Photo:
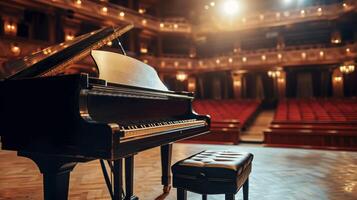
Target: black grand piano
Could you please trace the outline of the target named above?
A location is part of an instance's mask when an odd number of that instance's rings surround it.
[[[151,67],[137,60],[121,54],[102,50],[107,43],[113,41],[132,28],[131,24],[115,27],[107,27],[78,37],[74,40],[50,47],[8,64],[14,72],[5,79],[0,81],[0,133],[2,145],[2,149],[17,151],[19,156],[23,156],[31,159],[36,163],[43,175],[44,189],[44,200],[62,200],[68,198],[68,189],[70,173],[77,163],[100,159],[103,172],[112,199],[137,199],[133,193],[133,158],[136,153],[155,147],[161,146],[162,182],[167,193],[170,186],[170,170],[172,146],[173,142],[209,132],[210,120],[208,116],[197,115],[192,109],[193,93],[169,91],[160,80],[155,70]],[[68,73],[70,66],[90,56],[96,64],[99,77],[92,77],[84,73]],[[123,187],[123,169],[125,173],[125,193]],[[109,172],[113,174],[112,182],[108,177]]]

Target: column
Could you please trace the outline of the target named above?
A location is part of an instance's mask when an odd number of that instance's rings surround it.
[[[343,75],[339,68],[335,68],[332,74],[332,80],[333,92],[333,96],[336,97],[342,97],[344,96],[344,92],[343,87],[344,87],[343,82]]]
[[[188,79],[187,84],[188,84],[187,88],[189,92],[196,92],[196,78],[192,76],[191,75]]]
[[[234,98],[239,99],[243,98],[242,97],[242,74],[240,74],[232,73],[233,86],[233,90]]]

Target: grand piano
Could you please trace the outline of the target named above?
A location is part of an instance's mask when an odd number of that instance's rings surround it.
[[[106,27],[78,37],[73,40],[49,47],[26,57],[8,63],[7,67],[14,71],[6,78],[0,81],[0,133],[2,145],[2,149],[17,151],[19,156],[27,157],[34,161],[43,175],[44,199],[49,200],[63,200],[68,198],[68,189],[71,172],[78,162],[86,162],[99,159],[108,188],[112,199],[137,199],[133,192],[134,154],[160,145],[161,149],[162,183],[166,192],[170,189],[170,171],[172,147],[173,142],[192,137],[209,132],[210,120],[209,116],[198,115],[192,109],[193,93],[169,91],[161,81],[153,68],[133,58],[114,52],[103,50],[108,42],[117,42],[119,37],[131,29],[132,25],[120,25],[116,27]],[[79,70],[74,73],[71,67],[82,60],[93,58],[99,77],[93,77]],[[123,187],[124,173],[125,175],[125,190]],[[112,172],[112,181],[108,176]]]

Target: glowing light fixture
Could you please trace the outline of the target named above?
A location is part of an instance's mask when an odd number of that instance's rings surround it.
[[[242,57],[242,61],[245,62],[247,61],[247,57]]]
[[[211,1],[213,2],[210,2],[210,6],[213,7],[215,6],[215,2]]]
[[[233,61],[232,57],[231,59],[230,57],[228,60],[229,63],[232,63]]]
[[[104,8],[103,6],[101,10],[103,13],[107,13],[108,12],[108,8],[104,6]]]
[[[141,14],[144,14],[146,11],[147,10],[143,8],[139,8],[138,12]]]
[[[81,0],[77,0],[74,2],[78,5],[81,5],[82,3],[82,1]]]
[[[291,4],[293,0],[283,0],[284,4]]]
[[[174,29],[177,29],[178,28],[178,24],[174,24]]]
[[[218,59],[216,59],[216,63],[219,64],[220,64],[220,60]]]
[[[336,76],[338,77],[334,77],[334,81],[339,82],[343,81],[342,80],[342,77],[340,76]]]
[[[346,53],[350,53],[351,52],[350,48],[346,48]]]
[[[19,46],[15,44],[11,44],[11,48],[10,48],[12,53],[16,56],[18,56],[21,52],[21,50]]]
[[[320,51],[319,53],[320,57],[324,57],[324,51]]]
[[[319,16],[323,15],[322,14],[322,8],[320,6],[317,10]]]
[[[107,46],[112,46],[112,41],[109,41],[107,44]]]
[[[160,23],[160,28],[164,28],[164,23]]]
[[[263,54],[261,57],[261,58],[264,62],[266,60],[266,56]]]
[[[185,81],[187,78],[188,77],[186,73],[182,72],[178,72],[176,75],[176,79],[180,81]]]
[[[282,54],[280,52],[277,56],[280,61],[282,58]]]
[[[354,72],[355,68],[355,65],[353,64],[349,64],[345,65],[341,65],[339,68],[339,69],[342,73],[347,74]]]
[[[146,25],[147,24],[147,20],[145,19],[143,19],[142,22],[143,25]]]
[[[222,10],[225,14],[230,15],[236,15],[240,10],[240,5],[238,1],[236,0],[225,0],[227,1],[223,2],[222,6]]]
[[[301,10],[300,13],[303,18],[305,15],[305,10]]]
[[[302,52],[301,55],[302,59],[306,59],[307,54],[305,53],[307,52]]]
[[[281,73],[279,70],[274,70],[276,71],[269,70],[267,73],[269,77],[274,78],[279,77]]]
[[[120,17],[124,17],[125,15],[125,13],[124,12],[120,12],[119,15]]]

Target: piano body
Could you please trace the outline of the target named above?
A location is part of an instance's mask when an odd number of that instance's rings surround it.
[[[153,68],[132,58],[116,53],[100,50],[103,46],[119,37],[130,29],[132,25],[123,25],[115,28],[109,27],[80,36],[74,40],[50,47],[25,58],[13,62],[12,67],[18,71],[0,82],[0,133],[3,149],[17,151],[19,156],[24,156],[34,160],[43,175],[45,200],[67,199],[70,173],[77,163],[100,159],[108,161],[114,177],[113,183],[106,179],[107,183],[112,186],[113,192],[108,186],[112,199],[123,199],[122,181],[123,159],[125,166],[126,199],[137,199],[133,194],[133,158],[136,153],[154,147],[161,146],[162,180],[164,190],[168,190],[170,186],[170,166],[172,146],[173,142],[209,132],[210,120],[208,116],[197,115],[192,109],[193,94],[189,93],[168,91]],[[94,78],[82,73],[66,74],[66,70],[73,64],[91,55],[96,64],[99,72],[99,77]]]

